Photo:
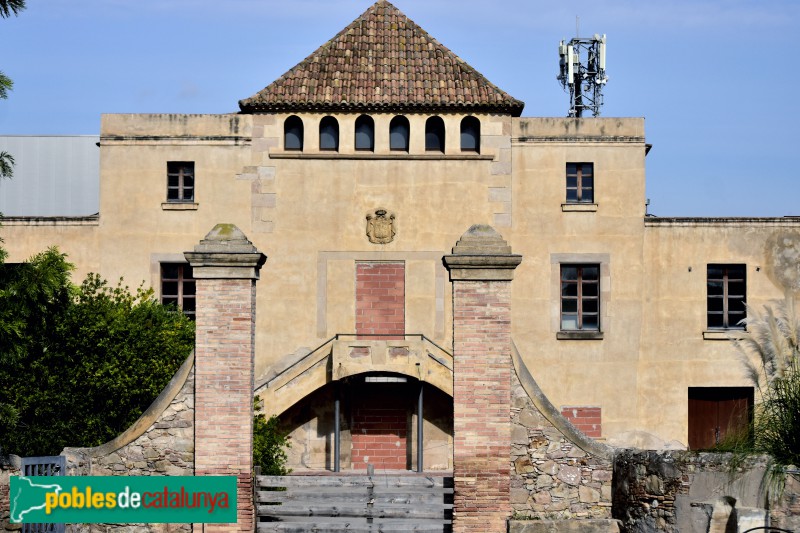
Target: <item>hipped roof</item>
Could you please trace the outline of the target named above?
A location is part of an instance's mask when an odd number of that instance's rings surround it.
[[[500,89],[451,51],[436,40],[388,1],[379,0],[338,34],[271,84],[253,96],[238,102],[243,113],[301,111],[411,111],[430,112],[463,110],[508,113],[519,117],[525,104]]]

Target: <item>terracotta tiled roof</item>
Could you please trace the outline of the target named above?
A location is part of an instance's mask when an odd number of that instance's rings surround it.
[[[255,95],[238,103],[244,113],[304,110],[348,110],[435,111],[452,110],[506,112],[519,117],[524,104],[498,88],[463,60],[437,41],[387,0],[379,0],[342,31],[277,80]]]

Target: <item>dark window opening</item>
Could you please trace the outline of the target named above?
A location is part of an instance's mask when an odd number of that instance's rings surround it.
[[[745,302],[746,298],[746,265],[740,264],[708,264],[707,269],[707,327],[711,329],[743,329],[744,325],[740,323],[746,316]]]
[[[594,186],[593,163],[567,163],[566,168],[566,203],[594,203]]]
[[[560,278],[561,290],[561,331],[600,331],[599,321],[600,311],[600,265],[561,265],[561,274]]]
[[[304,129],[302,120],[296,116],[289,116],[284,123],[284,150],[303,150]]]
[[[195,176],[194,171],[194,162],[167,162],[167,202],[190,202],[194,201]]]
[[[394,151],[404,151],[408,152],[409,148],[410,125],[406,117],[402,116],[395,116],[390,123],[390,149]]]
[[[320,121],[319,132],[319,145],[320,150],[333,151],[338,151],[339,145],[339,127],[338,122],[334,117],[326,116]]]
[[[196,304],[196,286],[192,268],[188,263],[161,263],[161,302],[166,305],[174,305],[191,319],[195,319]]]
[[[480,121],[475,117],[465,117],[461,123],[461,150],[467,152],[479,152],[480,146]]]
[[[355,149],[363,151],[374,151],[374,122],[372,118],[366,115],[362,115],[356,119],[355,126]]]
[[[444,122],[441,117],[435,116],[427,119],[425,129],[425,147],[426,151],[434,151],[444,153],[445,149],[445,129]]]

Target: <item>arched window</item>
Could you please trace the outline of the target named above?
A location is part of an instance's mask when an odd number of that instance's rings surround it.
[[[339,127],[338,122],[333,116],[326,116],[320,121],[319,132],[319,146],[320,150],[338,151],[339,143]]]
[[[303,150],[303,137],[304,133],[302,120],[297,116],[290,116],[285,120],[284,127],[284,150]]]
[[[408,152],[409,148],[409,144],[410,128],[408,119],[403,116],[395,116],[390,123],[390,149],[396,151],[404,151]]]
[[[355,122],[355,149],[365,151],[374,151],[374,122],[372,118],[366,115],[362,115],[357,118]]]
[[[425,145],[426,151],[433,151],[444,152],[445,144],[445,129],[443,120],[437,116],[427,118],[425,129]]]
[[[479,152],[480,144],[480,122],[476,117],[468,116],[461,121],[461,150],[465,152]]]

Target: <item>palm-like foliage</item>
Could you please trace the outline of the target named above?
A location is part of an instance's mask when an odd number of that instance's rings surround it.
[[[17,15],[21,11],[25,9],[25,0],[0,0],[0,17],[7,18],[12,14]]]
[[[780,465],[800,465],[800,317],[797,316],[795,298],[788,295],[782,302],[764,306],[764,314],[748,306],[747,331],[734,340],[751,381],[759,389],[759,400],[755,408],[752,438],[748,439],[753,451],[772,455],[780,471]]]
[[[751,306],[747,306],[747,318],[743,321],[748,330],[734,339],[734,345],[738,348],[749,378],[760,390],[771,385],[776,379],[783,378],[787,371],[795,365],[800,355],[800,317],[797,316],[795,298],[788,295],[784,300],[772,305],[765,305],[763,315]]]
[[[0,154],[0,178],[9,178],[13,176],[13,168],[15,161],[12,155],[6,152],[2,151]]]

